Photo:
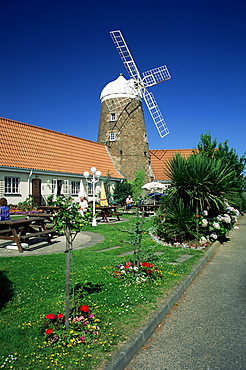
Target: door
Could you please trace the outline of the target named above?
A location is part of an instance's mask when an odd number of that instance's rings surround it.
[[[34,201],[37,205],[41,205],[41,180],[36,178],[32,180],[32,196]]]

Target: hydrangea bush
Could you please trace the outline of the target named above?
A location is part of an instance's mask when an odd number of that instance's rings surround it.
[[[209,218],[209,211],[204,210],[199,222],[201,234],[204,235],[200,239],[200,243],[207,243],[208,241],[223,240],[231,229],[232,229],[236,222],[239,215],[239,211],[231,206],[227,205],[225,211],[215,217]]]

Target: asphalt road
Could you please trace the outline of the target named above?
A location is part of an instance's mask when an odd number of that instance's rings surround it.
[[[174,308],[124,370],[184,370],[189,369],[193,370],[222,369],[229,370],[246,369],[246,215],[240,219],[239,228],[230,232],[230,240],[220,246],[212,259],[208,262],[183,295]]]

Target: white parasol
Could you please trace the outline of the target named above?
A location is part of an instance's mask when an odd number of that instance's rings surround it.
[[[162,192],[165,188],[166,190],[166,185],[159,182],[149,182],[151,183],[147,183],[141,187],[143,188],[141,189],[145,189],[149,191],[155,191],[162,190]]]
[[[78,197],[80,198],[82,196],[87,197],[87,195],[84,187],[83,182],[84,181],[80,180],[80,187]]]

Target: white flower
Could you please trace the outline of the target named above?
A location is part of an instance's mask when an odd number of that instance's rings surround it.
[[[211,233],[210,236],[212,238],[216,240],[218,237],[216,233],[214,232],[215,233]]]
[[[203,213],[204,216],[208,216],[208,211],[206,210],[204,210]]]
[[[137,266],[134,266],[133,268],[136,272],[139,268]]]
[[[199,242],[200,244],[204,244],[207,243],[207,238],[205,237],[201,237]]]
[[[216,222],[215,223],[214,221],[213,226],[215,229],[220,229],[220,224]]]
[[[223,221],[223,217],[220,215],[218,215],[217,218],[218,221]]]
[[[202,219],[202,226],[205,227],[208,225],[208,221],[206,219]]]
[[[236,213],[236,217],[239,217],[240,213],[238,209],[235,210]]]
[[[231,222],[231,218],[230,217],[228,214],[224,214],[223,221],[226,223],[230,223]]]

